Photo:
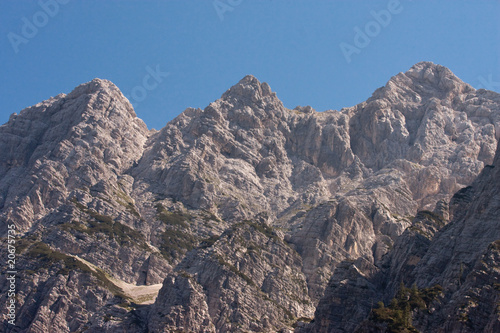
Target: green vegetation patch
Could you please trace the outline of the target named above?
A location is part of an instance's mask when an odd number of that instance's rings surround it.
[[[27,255],[33,258],[36,258],[38,263],[44,268],[48,268],[54,264],[61,261],[65,264],[57,274],[68,275],[70,270],[78,269],[84,272],[93,272],[88,266],[84,264],[80,261],[73,257],[57,251],[52,250],[48,245],[42,242],[37,242],[31,247],[27,253]]]
[[[208,248],[214,245],[220,238],[220,236],[214,235],[211,236],[207,238],[201,240],[200,245],[201,248]]]
[[[192,217],[190,214],[183,212],[171,212],[165,209],[160,203],[156,205],[158,219],[168,225],[177,226],[188,228],[188,222],[192,221]]]
[[[88,228],[83,224],[77,221],[71,221],[73,222],[69,222],[58,225],[59,228],[65,231],[70,232],[71,230],[75,230],[80,232],[83,233],[89,233],[88,230]]]
[[[216,257],[220,265],[226,267],[232,272],[243,279],[243,280],[247,282],[247,284],[252,286],[256,286],[255,282],[250,278],[242,272],[237,269],[237,268],[226,261],[220,255],[216,255]]]
[[[157,218],[166,225],[166,229],[160,236],[161,240],[161,244],[159,247],[161,254],[168,260],[173,260],[178,259],[188,251],[193,249],[199,240],[194,236],[183,230],[185,229],[189,229],[189,224],[193,218],[189,213],[179,211],[173,212],[169,211],[159,203],[156,206],[157,214]]]
[[[62,261],[63,267],[56,274],[68,275],[71,270],[79,270],[82,272],[91,274],[98,279],[100,285],[108,289],[114,295],[125,299],[127,298],[122,289],[118,287],[109,280],[109,275],[100,269],[93,269],[81,261],[72,256],[70,256],[61,252],[53,250],[46,244],[42,242],[37,242],[28,250],[27,255],[33,258],[35,258],[42,268],[48,268],[57,263]]]
[[[431,239],[432,237],[432,235],[423,231],[422,228],[421,224],[415,224],[411,226],[407,229],[415,232],[424,237],[428,239]]]
[[[28,235],[16,241],[16,250],[17,254],[21,254],[28,248],[33,244],[39,241],[40,237],[36,234],[32,234]]]
[[[415,284],[410,288],[406,288],[402,283],[396,297],[391,300],[390,304],[387,308],[382,301],[378,302],[377,308],[372,309],[370,319],[376,322],[387,323],[388,327],[388,332],[394,333],[399,332],[419,332],[412,326],[412,311],[416,309],[421,310],[427,309],[432,301],[442,294],[442,288],[440,285],[436,285],[430,288],[418,289]]]
[[[296,328],[298,326],[299,322],[308,323],[309,323],[313,322],[313,318],[301,317],[299,318],[298,318],[292,326],[294,328]]]
[[[445,222],[443,218],[439,215],[433,212],[427,210],[423,210],[418,212],[417,215],[421,215],[423,217],[433,221],[440,227],[443,227],[445,224]]]
[[[197,239],[193,236],[187,233],[182,231],[175,228],[167,228],[161,235],[161,245],[158,247],[161,253],[167,260],[171,260],[178,259],[188,251],[193,249],[196,243]]]
[[[88,226],[86,226],[82,223],[74,221],[70,223],[63,223],[58,227],[66,231],[74,230],[91,235],[99,233],[106,235],[110,240],[114,240],[121,245],[129,244],[130,243],[135,244],[148,251],[149,247],[146,243],[144,236],[139,232],[119,222],[115,222],[111,216],[102,215],[84,206],[73,198],[72,201],[79,209],[93,218],[93,220],[87,221]]]
[[[244,220],[243,222],[235,224],[232,228],[239,227],[244,225],[248,225],[250,226],[257,231],[261,233],[267,237],[275,241],[276,242],[280,242],[280,239],[274,231],[273,228],[265,224],[261,224],[248,220]]]
[[[128,211],[133,215],[139,218],[141,217],[138,211],[137,211],[133,201],[125,192],[118,190],[120,191],[115,192],[115,194],[120,199],[116,199],[117,202],[121,205],[125,207],[127,211]]]

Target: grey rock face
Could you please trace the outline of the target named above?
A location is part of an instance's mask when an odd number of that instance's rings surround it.
[[[468,219],[471,214],[488,210],[475,204],[476,197],[487,190],[471,184],[478,174],[489,172],[500,135],[500,96],[494,92],[473,89],[444,67],[425,62],[395,76],[364,103],[337,111],[317,112],[310,107],[285,108],[269,86],[248,75],[203,110],[189,108],[159,131],[149,131],[117,88],[108,81],[97,79],[82,85],[66,96],[62,94],[22,111],[0,127],[0,232],[5,236],[7,223],[16,223],[21,238],[20,261],[38,282],[21,286],[20,309],[29,319],[20,331],[41,332],[54,321],[57,333],[77,330],[127,332],[183,330],[197,332],[270,331],[314,328],[325,331],[333,327],[350,331],[369,315],[372,303],[392,297],[403,278],[425,288],[457,270],[474,270],[480,252],[467,253],[467,246],[444,240],[461,239],[462,233],[444,223]],[[72,304],[79,288],[40,292],[32,290],[74,278],[76,286],[83,281],[96,290],[90,310]],[[486,226],[474,228],[463,225],[470,241],[484,245],[496,241]],[[56,297],[62,301],[53,320],[47,306]],[[347,321],[340,306],[346,304],[351,317]],[[434,327],[423,319],[418,319],[421,327]],[[482,251],[481,255],[494,259],[495,253]],[[314,325],[306,325],[317,309]],[[152,292],[164,283],[156,299]],[[50,257],[48,262],[40,263],[41,257]],[[487,292],[478,287],[478,296]],[[494,300],[484,296],[486,304]]]
[[[210,332],[215,330],[219,332],[274,331],[291,326],[299,318],[312,318],[314,307],[307,293],[307,284],[301,270],[301,258],[292,248],[283,241],[283,233],[275,232],[268,225],[248,222],[236,225],[222,234],[218,239],[212,239],[203,243],[199,249],[189,254],[177,267],[175,273],[168,276],[155,304],[151,310],[149,328],[158,331],[166,331],[181,327],[185,329],[200,332]],[[198,318],[192,318],[194,313]]]
[[[496,332],[500,327],[500,318],[498,314],[500,267],[499,244],[500,240],[499,197],[500,174],[498,168],[500,160],[500,145],[493,165],[486,166],[474,182],[469,186],[457,192],[450,201],[452,220],[447,224],[448,211],[442,201],[438,203],[434,212],[424,211],[417,214],[412,224],[396,241],[394,247],[383,259],[378,266],[345,262],[338,266],[316,311],[314,323],[302,329],[302,332],[328,332],[333,331],[386,332],[388,320],[383,326],[377,317],[370,313],[379,300],[389,305],[389,300],[397,294],[402,283],[407,286],[414,285],[422,296],[423,290],[439,287],[440,293],[438,297],[422,307],[413,307],[411,295],[407,302],[412,310],[407,321],[406,328],[412,327],[424,332]],[[399,309],[391,303],[390,309]],[[350,276],[345,272],[353,272]]]
[[[24,110],[18,115],[11,116],[10,121],[0,128],[0,149],[3,156],[0,167],[0,207],[2,207],[2,221],[13,220],[21,231],[28,231],[34,221],[38,220],[63,204],[71,191],[83,187],[90,187],[101,181],[117,182],[117,174],[121,174],[141,157],[142,147],[148,136],[148,130],[144,123],[137,118],[131,106],[116,87],[109,81],[96,79],[88,83],[81,85],[68,95],[62,94]]]

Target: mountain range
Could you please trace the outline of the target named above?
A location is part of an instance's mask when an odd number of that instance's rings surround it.
[[[500,94],[468,85],[443,66],[422,62],[393,77],[364,102],[352,107],[318,112],[308,105],[287,109],[268,85],[249,74],[204,109],[188,108],[159,131],[149,130],[117,87],[108,80],[96,79],[12,115],[0,129],[0,232],[6,245],[12,224],[16,230],[16,320],[13,326],[4,315],[4,332],[437,332],[499,332],[500,328],[500,153],[496,148],[500,133]],[[5,273],[0,278],[2,304],[7,304],[10,281]],[[9,271],[7,253],[2,252],[2,270]]]

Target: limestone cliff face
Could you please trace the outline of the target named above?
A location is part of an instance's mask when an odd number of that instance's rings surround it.
[[[88,188],[99,182],[117,182],[118,176],[133,165],[142,155],[142,148],[149,134],[146,125],[137,117],[131,106],[118,89],[109,81],[96,79],[78,87],[68,95],[62,94],[24,110],[18,115],[12,115],[9,121],[1,127],[0,149],[2,153],[2,160],[0,164],[0,207],[2,207],[2,220],[14,220],[20,231],[27,231],[32,224],[63,204],[72,190],[84,187]]]
[[[394,246],[376,266],[361,259],[354,262],[345,261],[337,267],[316,310],[314,323],[300,327],[299,332],[389,332],[407,329],[416,329],[423,332],[497,332],[500,328],[500,319],[498,308],[500,297],[499,285],[500,251],[499,187],[500,175],[498,168],[500,160],[500,146],[492,165],[486,166],[473,183],[454,194],[449,204],[442,201],[437,204],[434,211],[420,211],[411,225],[396,241]],[[380,307],[377,302],[384,302],[387,308]]]
[[[197,250],[190,253],[176,268],[176,272],[166,278],[157,300],[150,312],[149,329],[156,331],[171,331],[177,329],[200,331],[234,332],[239,331],[276,331],[293,325],[297,318],[312,318],[314,311],[314,306],[308,295],[306,279],[301,270],[302,262],[299,254],[283,241],[283,234],[275,231],[264,223],[243,222],[235,225],[220,236],[202,244]]]
[[[20,233],[19,267],[33,275],[33,281],[20,280],[19,309],[30,319],[19,322],[18,332],[45,332],[47,327],[55,327],[55,333],[87,329],[96,332],[186,331],[201,332],[274,331],[343,329],[350,332],[369,316],[372,303],[392,297],[403,278],[424,288],[435,284],[458,269],[464,275],[457,289],[476,282],[466,278],[476,268],[479,252],[468,258],[467,247],[448,240],[463,237],[462,229],[454,229],[446,222],[470,219],[471,212],[494,214],[494,204],[474,205],[474,199],[487,190],[470,184],[491,170],[500,131],[500,95],[486,90],[475,90],[444,67],[424,61],[395,76],[364,103],[337,111],[317,112],[310,107],[285,108],[268,84],[249,75],[204,109],[187,109],[159,131],[149,131],[120,92],[111,82],[97,79],[20,112],[0,128],[0,232],[5,235],[7,223],[15,223]],[[494,241],[496,236],[485,226],[466,230],[479,248]],[[495,246],[482,254],[484,263],[495,259]],[[424,317],[415,317],[421,327],[433,328],[433,323]],[[79,304],[74,299],[84,284],[87,291]],[[349,304],[350,317],[345,317],[339,304]],[[2,289],[8,284],[4,277],[0,279]],[[484,305],[495,301],[485,296]]]

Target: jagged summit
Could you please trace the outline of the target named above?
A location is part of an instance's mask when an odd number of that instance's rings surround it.
[[[473,87],[465,83],[446,67],[429,62],[420,62],[411,67],[408,71],[392,77],[384,87],[387,95],[392,95],[397,94],[407,98],[417,95],[427,97],[433,95],[442,98],[452,98],[458,95],[474,91]]]
[[[95,78],[92,80],[81,84],[76,87],[69,95],[73,94],[77,96],[83,94],[89,94],[101,91],[112,90],[117,90],[118,88],[114,83],[106,79]]]
[[[474,88],[460,79],[450,70],[444,66],[435,64],[431,62],[421,62],[412,66],[406,73],[401,72],[394,76],[382,87],[376,90],[366,102],[367,104],[374,102],[380,106],[390,104],[395,105],[399,103],[407,105],[419,105],[424,101],[431,101],[433,97],[442,100],[442,106],[462,103],[469,93],[475,92]],[[490,98],[496,94],[490,95]],[[364,102],[359,105],[365,105]]]
[[[19,115],[13,114],[6,125],[15,121],[20,122],[24,119],[38,119],[44,123],[50,123],[52,118],[60,118],[58,117],[70,118],[75,122],[92,117],[107,117],[117,113],[122,113],[125,118],[138,119],[133,107],[115,84],[108,80],[96,78],[88,82],[81,84],[76,87],[68,94],[62,93],[22,110]],[[101,107],[106,104],[106,108]]]
[[[429,70],[432,71],[444,71],[449,73],[447,74],[454,74],[448,68],[439,64],[436,64],[430,61],[422,61],[413,65],[408,71],[408,72],[412,71],[419,72],[424,72]]]
[[[66,96],[66,98],[70,99],[89,98],[93,101],[97,101],[107,99],[106,95],[107,96],[118,104],[122,105],[122,108],[116,108],[116,110],[121,109],[126,112],[131,116],[135,118],[137,116],[131,104],[116,85],[112,82],[105,79],[95,78],[88,82],[82,84],[76,87],[71,93]]]
[[[237,83],[240,84],[248,84],[256,86],[258,86],[261,84],[259,80],[254,76],[250,74],[246,75]]]
[[[459,78],[449,69],[441,65],[434,64],[431,62],[420,62],[411,67],[405,74],[409,77],[419,82],[431,84],[432,86],[445,91],[451,91],[461,93],[466,89],[470,91],[474,90],[471,86],[465,83]]]
[[[414,65],[407,71],[404,74],[415,81],[426,82],[432,84],[439,84],[440,81],[447,79],[457,82],[463,83],[463,81],[459,78],[448,68],[444,66],[427,61],[423,61],[418,63]]]
[[[269,97],[276,97],[276,93],[272,92],[270,86],[266,82],[262,83],[256,78],[251,75],[247,75],[236,84],[229,89],[223,94],[221,98],[226,99],[235,99],[244,101],[249,100],[255,102],[262,98]]]

